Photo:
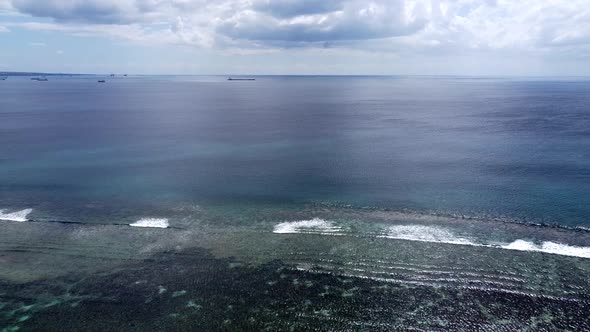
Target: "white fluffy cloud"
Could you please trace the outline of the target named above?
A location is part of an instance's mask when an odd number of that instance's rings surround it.
[[[590,43],[590,7],[587,0],[374,0],[194,0],[0,0],[0,8],[30,16],[30,22],[18,24],[29,29],[49,29],[81,34],[104,34],[141,42],[178,43],[214,48],[262,49],[292,47],[341,47],[387,51],[415,50],[446,52],[472,50],[536,50],[543,52],[554,50],[587,50]],[[35,22],[37,17],[50,18],[52,22]]]
[[[280,7],[267,5],[262,6],[255,3],[252,7],[224,19],[218,27],[217,32],[234,39],[241,39],[261,41],[306,42],[319,42],[378,39],[412,34],[424,28],[428,21],[427,13],[423,2],[409,1],[380,1],[368,2],[360,0],[330,2],[330,7],[319,6],[306,12],[301,8],[288,6]]]

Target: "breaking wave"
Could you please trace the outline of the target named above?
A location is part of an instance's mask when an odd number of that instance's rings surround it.
[[[294,234],[298,233],[309,234],[320,234],[335,235],[343,229],[338,226],[336,226],[333,222],[324,220],[319,218],[313,218],[315,219],[290,222],[285,222],[278,224],[274,226],[273,233],[282,234]]]
[[[532,242],[523,240],[517,240],[509,244],[501,246],[504,249],[526,251],[533,251],[542,252],[561,255],[579,257],[586,258],[590,258],[590,247],[584,247],[572,246],[564,244],[546,241],[541,244],[536,244]]]
[[[552,254],[585,258],[590,258],[590,247],[582,247],[549,241],[545,241],[537,243],[521,239],[517,239],[512,242],[497,243],[482,241],[470,236],[458,235],[451,230],[443,227],[423,225],[394,225],[386,228],[385,231],[377,235],[377,237],[391,239],[424,242],[469,246],[486,247],[499,249],[547,253]],[[280,234],[308,234],[331,235],[346,235],[342,227],[333,222],[318,218],[314,219],[279,223],[274,226],[273,233]],[[375,236],[375,234],[367,233],[366,236]]]
[[[388,230],[387,234],[379,237],[416,241],[429,242],[465,245],[478,245],[467,238],[457,236],[448,230],[443,228],[415,225],[401,225],[399,226],[391,226]]]
[[[21,222],[25,222],[29,220],[27,217],[34,210],[29,208],[30,209],[26,209],[19,211],[13,212],[7,213],[9,212],[4,212],[7,210],[0,209],[0,220],[9,221]]]
[[[169,223],[168,219],[164,218],[143,218],[134,223],[133,223],[129,225],[133,227],[154,228],[167,228],[169,227]]]
[[[417,225],[404,225],[402,226],[391,226],[386,234],[379,236],[385,238],[427,242],[474,246],[500,248],[510,250],[537,252],[541,252],[566,256],[571,256],[585,258],[590,258],[590,247],[581,247],[548,241],[544,241],[540,245],[533,242],[519,239],[507,244],[501,243],[494,245],[479,243],[472,239],[458,236],[447,229],[438,227]]]

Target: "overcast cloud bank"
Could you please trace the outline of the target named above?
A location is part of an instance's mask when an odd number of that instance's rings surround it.
[[[185,45],[198,49],[247,52],[265,52],[290,49],[342,49],[359,52],[396,54],[400,56],[471,55],[513,55],[584,60],[590,55],[590,8],[586,0],[557,0],[549,1],[527,0],[323,0],[143,0],[0,0],[0,14],[24,17],[19,21],[0,21],[0,32],[8,32],[14,27],[35,31],[42,30],[57,31],[74,35],[107,36],[149,45]]]

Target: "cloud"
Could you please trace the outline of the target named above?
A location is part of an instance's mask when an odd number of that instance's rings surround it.
[[[266,13],[272,16],[279,17],[291,17],[327,13],[342,10],[346,1],[342,0],[325,0],[321,1],[313,0],[285,0],[281,1],[267,0],[258,1],[253,4],[252,9],[257,12]]]
[[[146,43],[175,43],[210,48],[253,50],[300,47],[323,48],[350,48],[372,52],[421,53],[419,54],[477,51],[561,52],[565,50],[578,50],[585,53],[590,42],[590,11],[585,0],[389,0],[125,0],[0,0],[0,7],[28,15],[31,21],[19,25],[29,29],[45,29],[83,35],[103,35]],[[35,20],[36,17],[49,18],[51,22]]]
[[[42,1],[34,0],[14,0],[11,5],[18,11],[22,13],[38,17],[47,17],[52,18],[58,21],[69,22],[108,23],[131,23],[135,12],[133,1],[89,0],[46,0]]]
[[[12,8],[20,13],[38,17],[51,18],[58,22],[69,23],[112,24],[151,23],[160,20],[165,20],[175,16],[180,13],[193,14],[206,8],[209,1],[205,0],[121,0],[46,0],[42,1],[34,0],[11,0]]]
[[[11,4],[11,0],[0,0],[0,13],[6,12],[10,10],[12,8]]]
[[[3,26],[0,26],[0,33],[6,32],[10,32],[11,31],[7,28]]]
[[[295,11],[288,11],[289,15],[285,17],[285,10],[278,11],[278,16],[272,16],[273,12],[260,12],[253,10],[249,10],[237,13],[232,17],[226,19],[219,27],[217,31],[224,35],[237,39],[242,39],[266,41],[321,42],[348,40],[367,40],[412,34],[425,27],[427,20],[425,7],[420,3],[414,3],[407,1],[391,1],[370,2],[356,1],[339,2],[335,11],[317,13],[320,8],[312,7],[314,13],[293,16]]]

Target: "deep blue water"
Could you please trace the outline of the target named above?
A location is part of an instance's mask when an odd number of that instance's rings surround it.
[[[89,222],[109,218],[114,211],[153,209],[192,203],[287,203],[326,202],[394,209],[461,214],[479,218],[499,218],[577,226],[590,226],[590,80],[397,77],[261,77],[251,82],[227,82],[224,77],[141,77],[113,79],[99,86],[94,78],[53,78],[47,83],[15,78],[0,83],[0,208],[33,208],[38,218],[61,219]]]

